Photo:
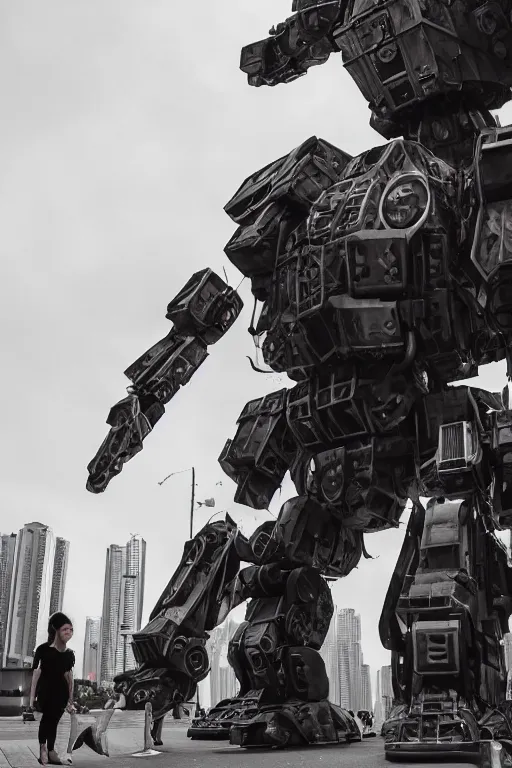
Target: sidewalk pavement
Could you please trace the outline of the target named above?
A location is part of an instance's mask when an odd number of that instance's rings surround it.
[[[222,741],[194,741],[186,738],[187,726],[175,724],[163,728],[163,746],[154,748],[159,753],[149,757],[134,757],[130,747],[139,742],[139,729],[134,727],[118,728],[118,733],[123,736],[125,753],[110,757],[98,756],[84,745],[73,753],[73,768],[311,768],[315,766],[322,768],[386,768],[382,739],[375,739],[353,744],[327,745],[305,748],[298,747],[285,750],[275,750],[263,748],[252,750],[245,750]],[[3,740],[0,731],[0,768],[38,768],[36,757],[38,750],[37,738],[21,740]],[[411,763],[406,763],[401,768],[411,768]],[[65,755],[65,749],[58,754]]]
[[[85,745],[73,752],[73,765],[94,767],[100,764],[113,766],[120,765],[127,767],[133,764],[140,764],[141,758],[132,758],[133,754],[142,752],[144,748],[144,724],[143,713],[135,713],[124,723],[122,718],[112,720],[112,727],[107,728],[107,738],[109,757],[98,755]],[[38,722],[24,724],[17,718],[2,718],[0,725],[0,768],[38,768],[39,746],[37,736]],[[172,744],[176,742],[176,733],[180,743],[189,743],[186,734],[189,722],[171,720],[164,723],[163,739],[165,746],[157,748],[159,751],[172,749]],[[56,745],[56,749],[62,759],[66,755],[70,729],[70,719],[68,715],[64,715],[59,725]],[[162,762],[162,758],[157,754],[152,760]]]

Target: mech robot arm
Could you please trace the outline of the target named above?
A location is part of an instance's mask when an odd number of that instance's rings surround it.
[[[165,406],[182,386],[186,384],[208,355],[207,347],[221,339],[237,318],[243,306],[240,296],[209,268],[194,274],[183,288],[168,305],[166,317],[173,322],[174,326],[166,337],[155,344],[132,364],[124,373],[133,384],[128,391],[128,396],[113,406],[107,419],[111,429],[96,455],[88,466],[89,478],[86,487],[90,492],[99,493],[105,490],[111,478],[121,472],[123,465],[142,449],[144,440],[165,411]]]
[[[242,50],[240,67],[248,76],[249,84],[255,86],[267,85],[271,86],[292,81],[305,74],[310,67],[325,63],[333,51],[338,50],[331,36],[334,27],[341,19],[345,6],[344,0],[294,0],[293,9],[296,13],[270,30],[270,37],[246,46]]]

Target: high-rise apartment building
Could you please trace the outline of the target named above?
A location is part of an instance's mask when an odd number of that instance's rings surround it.
[[[390,714],[393,704],[393,694],[391,672],[391,666],[389,665],[381,668],[377,673],[377,684],[375,706],[375,718],[376,726],[380,727]]]
[[[377,671],[376,688],[376,694],[374,706],[375,721],[375,725],[377,729],[381,726],[385,719],[381,692],[381,674],[380,670]]]
[[[100,677],[100,649],[101,621],[101,617],[86,617],[86,623],[84,644],[83,665],[83,670],[82,679],[94,682],[98,681]]]
[[[143,538],[137,535],[132,537],[125,546],[112,544],[107,550],[103,606],[101,628],[101,641],[100,682],[112,681],[114,676],[126,670],[135,668],[136,664],[131,646],[131,639],[134,633],[140,630],[142,617],[145,573],[146,543]]]
[[[209,680],[210,684],[210,700],[213,707],[223,699],[236,696],[239,685],[233,670],[229,664],[227,658],[229,642],[238,626],[237,622],[229,617],[211,632],[206,647],[209,656],[210,664]]]
[[[512,633],[506,633],[503,637],[504,653],[507,672],[512,670]]]
[[[366,664],[362,664],[361,667],[362,694],[361,705],[361,709],[369,711],[373,710],[370,667]]]
[[[0,667],[3,663],[8,617],[10,592],[11,588],[14,558],[16,542],[16,534],[0,534]]]
[[[354,609],[349,608],[339,610],[336,619],[336,625],[338,656],[338,662],[340,694],[340,705],[355,712],[362,708],[362,670],[361,631],[360,616],[355,613]]]
[[[48,526],[35,522],[25,525],[18,533],[14,552],[3,662],[4,667],[26,667],[31,666],[35,649],[39,643],[46,642],[48,620],[50,613],[50,603],[55,551],[55,536]]]
[[[62,611],[64,594],[67,572],[70,543],[63,538],[57,537],[56,542],[50,603],[50,615],[57,611]]]
[[[392,676],[392,671],[391,664],[387,666],[383,666],[380,671],[381,695],[384,719],[387,719],[392,709],[394,696],[393,697]]]
[[[336,632],[336,609],[335,609],[326,638],[320,652],[325,664],[327,676],[329,681],[329,701],[339,705],[340,701],[340,680],[338,662],[338,652]]]

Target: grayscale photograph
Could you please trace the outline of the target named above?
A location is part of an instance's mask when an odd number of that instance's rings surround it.
[[[156,768],[382,768],[390,764],[512,768],[512,44],[512,0],[120,0],[9,0],[0,6],[0,198],[2,401],[0,548],[0,768],[72,765],[81,768],[136,768],[144,757]]]

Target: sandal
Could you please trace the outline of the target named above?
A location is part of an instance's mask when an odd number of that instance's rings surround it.
[[[40,744],[40,756],[41,757],[37,758],[40,765],[47,765],[48,763],[48,753],[46,745],[42,744],[41,746]]]

